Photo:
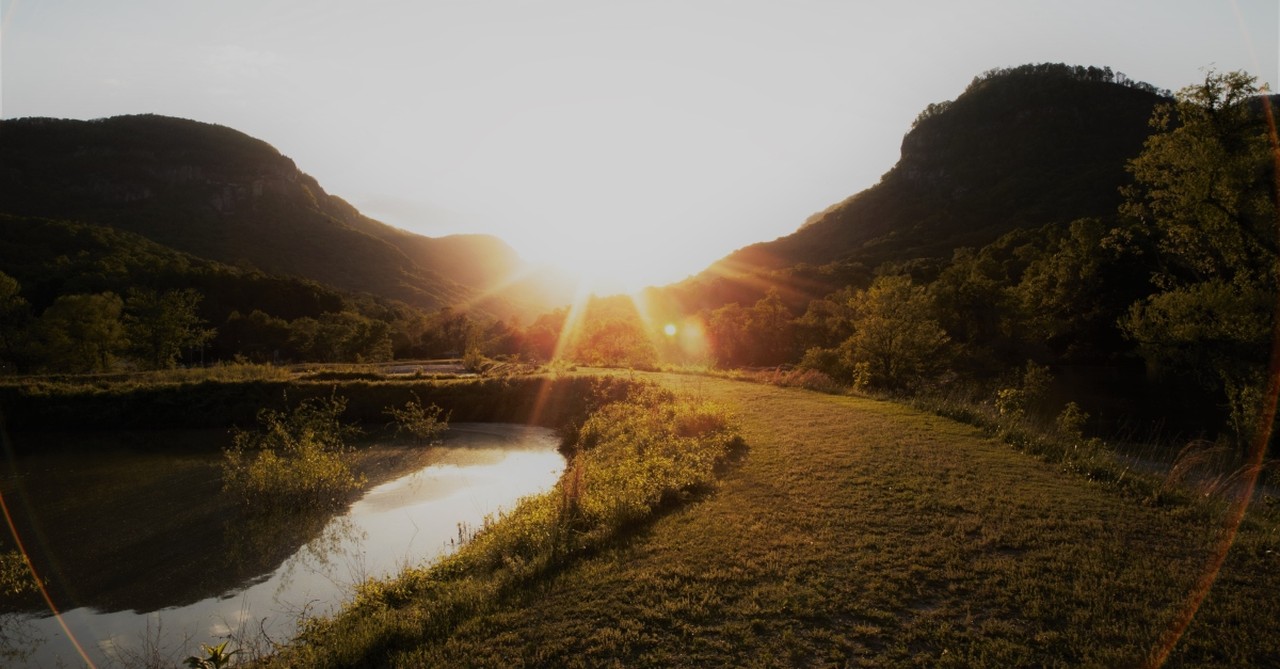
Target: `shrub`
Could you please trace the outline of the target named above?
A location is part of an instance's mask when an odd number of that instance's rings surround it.
[[[23,554],[15,550],[11,550],[0,553],[0,595],[12,596],[36,590],[40,585],[34,578]]]
[[[358,489],[365,482],[353,472],[351,466],[352,452],[345,440],[359,433],[356,427],[342,423],[339,419],[346,406],[346,398],[330,397],[305,400],[288,413],[264,408],[258,415],[259,431],[236,431],[233,446],[224,451],[223,474],[223,489],[239,498],[246,507],[253,510],[297,510],[319,506],[338,507],[345,503],[348,494]]]
[[[469,347],[466,351],[462,359],[462,366],[468,372],[479,374],[484,372],[488,362],[479,348],[475,347]]]
[[[811,347],[807,349],[798,365],[800,369],[814,370],[822,373],[834,379],[852,377],[852,370],[843,361],[840,350],[836,348]]]
[[[1019,388],[1005,388],[998,391],[995,402],[998,414],[1003,418],[1015,421],[1025,417],[1026,409],[1026,394]]]
[[[1068,402],[1056,419],[1056,427],[1061,434],[1072,439],[1079,440],[1083,438],[1083,429],[1089,417],[1088,413],[1081,410],[1075,402]]]
[[[783,387],[797,387],[824,393],[835,394],[843,392],[844,388],[829,375],[819,370],[803,369],[779,370],[768,380],[771,384]]]
[[[714,479],[714,468],[725,455],[734,436],[726,410],[710,403],[676,399],[671,393],[648,387],[627,399],[601,407],[584,422],[577,435],[579,450],[571,467],[582,470],[573,474],[587,482],[574,506],[582,515],[571,520],[588,534],[598,531],[607,533],[645,517],[669,497],[709,483]]]
[[[392,417],[397,435],[407,433],[419,441],[432,441],[448,428],[448,422],[450,414],[444,413],[442,418],[443,409],[434,404],[424,408],[415,392],[413,399],[408,401],[402,408],[391,406],[384,412]]]
[[[1037,408],[1043,404],[1053,379],[1048,367],[1035,364],[1033,361],[1028,361],[1015,387],[1004,388],[997,392],[996,401],[997,410],[1001,417],[1014,421],[1020,421],[1035,414]]]

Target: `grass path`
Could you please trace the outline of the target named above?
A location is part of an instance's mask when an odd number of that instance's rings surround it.
[[[673,389],[725,403],[736,410],[750,451],[718,489],[512,599],[501,611],[465,622],[445,643],[424,647],[400,659],[405,666],[689,666],[990,666],[1138,666],[1148,655],[1199,575],[1218,522],[1211,511],[1191,507],[1153,508],[984,437],[973,428],[894,404],[709,378],[651,375]],[[1280,543],[1273,527],[1247,526],[1213,592],[1168,666],[1280,666]]]

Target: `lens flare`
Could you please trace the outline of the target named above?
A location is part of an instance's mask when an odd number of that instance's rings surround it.
[[[25,547],[4,497],[0,492],[0,508],[18,551],[21,555],[33,581],[49,609],[68,639],[88,668],[94,669],[96,666],[65,621],[60,610],[53,602],[52,597],[38,573]]]

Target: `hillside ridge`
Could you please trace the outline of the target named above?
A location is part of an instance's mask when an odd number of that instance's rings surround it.
[[[948,260],[956,248],[983,246],[1015,228],[1027,229],[1089,217],[1111,218],[1121,200],[1119,188],[1129,181],[1125,163],[1140,151],[1151,130],[1148,122],[1155,105],[1169,101],[1168,93],[1105,68],[1044,64],[993,70],[978,76],[956,100],[928,105],[903,137],[900,158],[875,184],[807,218],[793,233],[736,250],[678,289],[690,292],[706,289],[723,293],[725,302],[749,292],[725,283],[753,283],[750,277],[801,266],[858,265],[868,271],[885,262],[899,263],[922,258]]]
[[[227,127],[185,119],[148,114],[83,121],[39,118],[0,121],[0,199],[5,213],[105,225],[134,232],[163,245],[210,260],[313,280],[347,291],[371,293],[427,309],[455,306],[476,308],[503,316],[530,316],[554,305],[529,290],[512,296],[484,295],[525,268],[515,251],[495,237],[478,235],[446,238],[427,238],[369,218],[344,200],[325,191],[315,179],[265,141]]]

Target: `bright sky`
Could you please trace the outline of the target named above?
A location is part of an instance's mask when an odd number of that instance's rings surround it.
[[[1280,11],[1276,0],[918,0],[913,2],[693,0],[218,0],[0,0],[0,115],[93,118],[132,113],[160,113],[230,126],[273,144],[325,187],[381,221],[430,236],[481,231],[502,237],[527,259],[619,279],[631,287],[679,280],[743,245],[788,234],[813,213],[874,184],[896,162],[902,136],[926,104],[955,98],[974,76],[990,68],[1042,62],[1105,66],[1163,88],[1176,89],[1203,78],[1203,68],[1244,69],[1274,85],[1280,82]]]

